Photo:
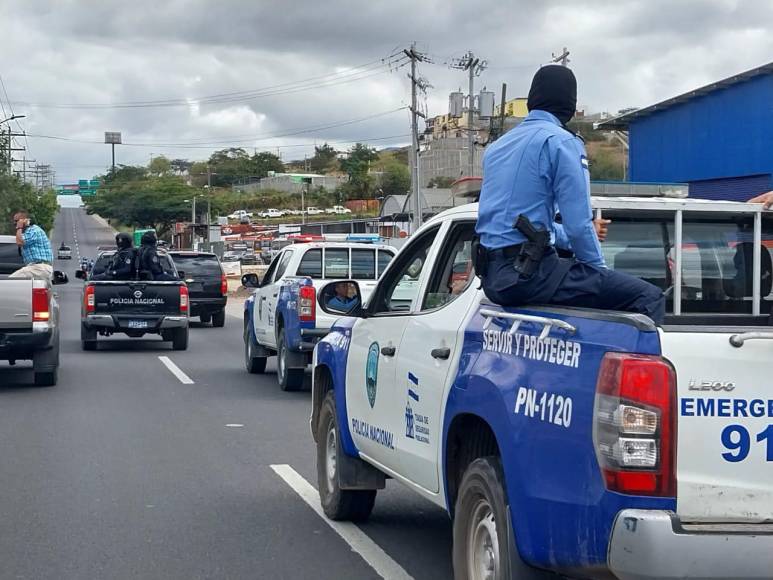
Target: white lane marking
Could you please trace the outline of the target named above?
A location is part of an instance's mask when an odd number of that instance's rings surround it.
[[[230,423],[225,425],[225,426],[231,428],[240,428],[244,427],[244,424],[232,423]]]
[[[317,490],[289,465],[285,464],[279,464],[270,466],[275,473],[285,481],[301,498],[308,505],[357,553],[383,578],[391,580],[412,580],[411,576],[377,544],[358,527],[354,524],[349,522],[332,521],[325,516],[320,504]]]
[[[158,356],[158,358],[168,369],[181,383],[186,384],[194,384],[194,381],[189,377],[173,362],[166,356]]]

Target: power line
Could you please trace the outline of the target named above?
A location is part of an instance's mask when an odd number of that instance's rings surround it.
[[[15,101],[15,103],[33,107],[56,109],[126,109],[139,108],[188,107],[193,105],[241,102],[272,96],[294,93],[344,84],[395,71],[408,64],[408,59],[402,54],[392,54],[387,57],[344,71],[251,90],[217,94],[196,98],[184,98],[148,101],[131,101],[115,103],[63,103]]]
[[[206,143],[189,143],[185,142],[175,143],[143,142],[139,143],[123,142],[123,146],[187,149],[210,149],[214,146],[222,145],[247,143],[297,135],[346,126],[393,114],[406,109],[408,107],[402,107],[359,118],[332,123],[325,125],[295,129],[272,134],[262,134],[246,140],[227,140],[213,141]],[[103,141],[93,140],[84,140],[52,135],[28,134],[29,138],[38,138],[85,144],[103,144]]]

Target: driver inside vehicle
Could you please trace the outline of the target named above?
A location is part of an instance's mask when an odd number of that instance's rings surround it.
[[[359,303],[359,299],[357,295],[356,289],[352,283],[348,282],[341,282],[335,285],[335,295],[327,302],[327,306],[334,310],[342,312],[351,312]]]

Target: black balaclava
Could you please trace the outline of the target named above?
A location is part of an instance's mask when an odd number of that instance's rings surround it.
[[[145,232],[141,238],[141,245],[157,246],[157,238],[153,232]]]
[[[563,125],[569,122],[575,113],[577,101],[577,84],[576,79],[571,69],[560,65],[548,65],[540,68],[534,76],[528,96],[527,105],[529,111],[540,110],[546,111],[556,116]]]
[[[117,247],[120,249],[126,249],[132,247],[132,239],[130,235],[126,233],[118,233],[115,237]]]

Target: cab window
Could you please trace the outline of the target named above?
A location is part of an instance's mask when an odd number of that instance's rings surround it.
[[[377,253],[377,264],[378,270],[377,274],[379,278],[380,277],[394,256],[394,254],[390,251],[382,249],[379,249]]]
[[[425,232],[410,242],[408,246],[395,258],[396,263],[380,282],[373,297],[371,311],[373,313],[406,313],[410,311],[412,302],[418,294],[421,274],[424,269],[430,250],[439,230],[439,225]]]
[[[297,271],[297,276],[308,276],[314,279],[318,279],[322,278],[322,249],[311,249],[304,254]]]
[[[293,251],[289,250],[284,251],[279,260],[275,275],[272,281],[276,282],[281,279],[285,272],[292,256],[292,252]]]
[[[349,277],[349,248],[326,248],[324,254],[324,262],[325,268],[324,277],[327,279],[345,279]]]
[[[472,262],[472,243],[475,233],[475,225],[473,221],[457,223],[452,227],[447,236],[441,252],[436,262],[422,305],[422,310],[428,310],[441,307],[452,301],[469,287],[474,277]]]
[[[375,249],[351,249],[351,278],[358,280],[372,280],[376,279]]]

